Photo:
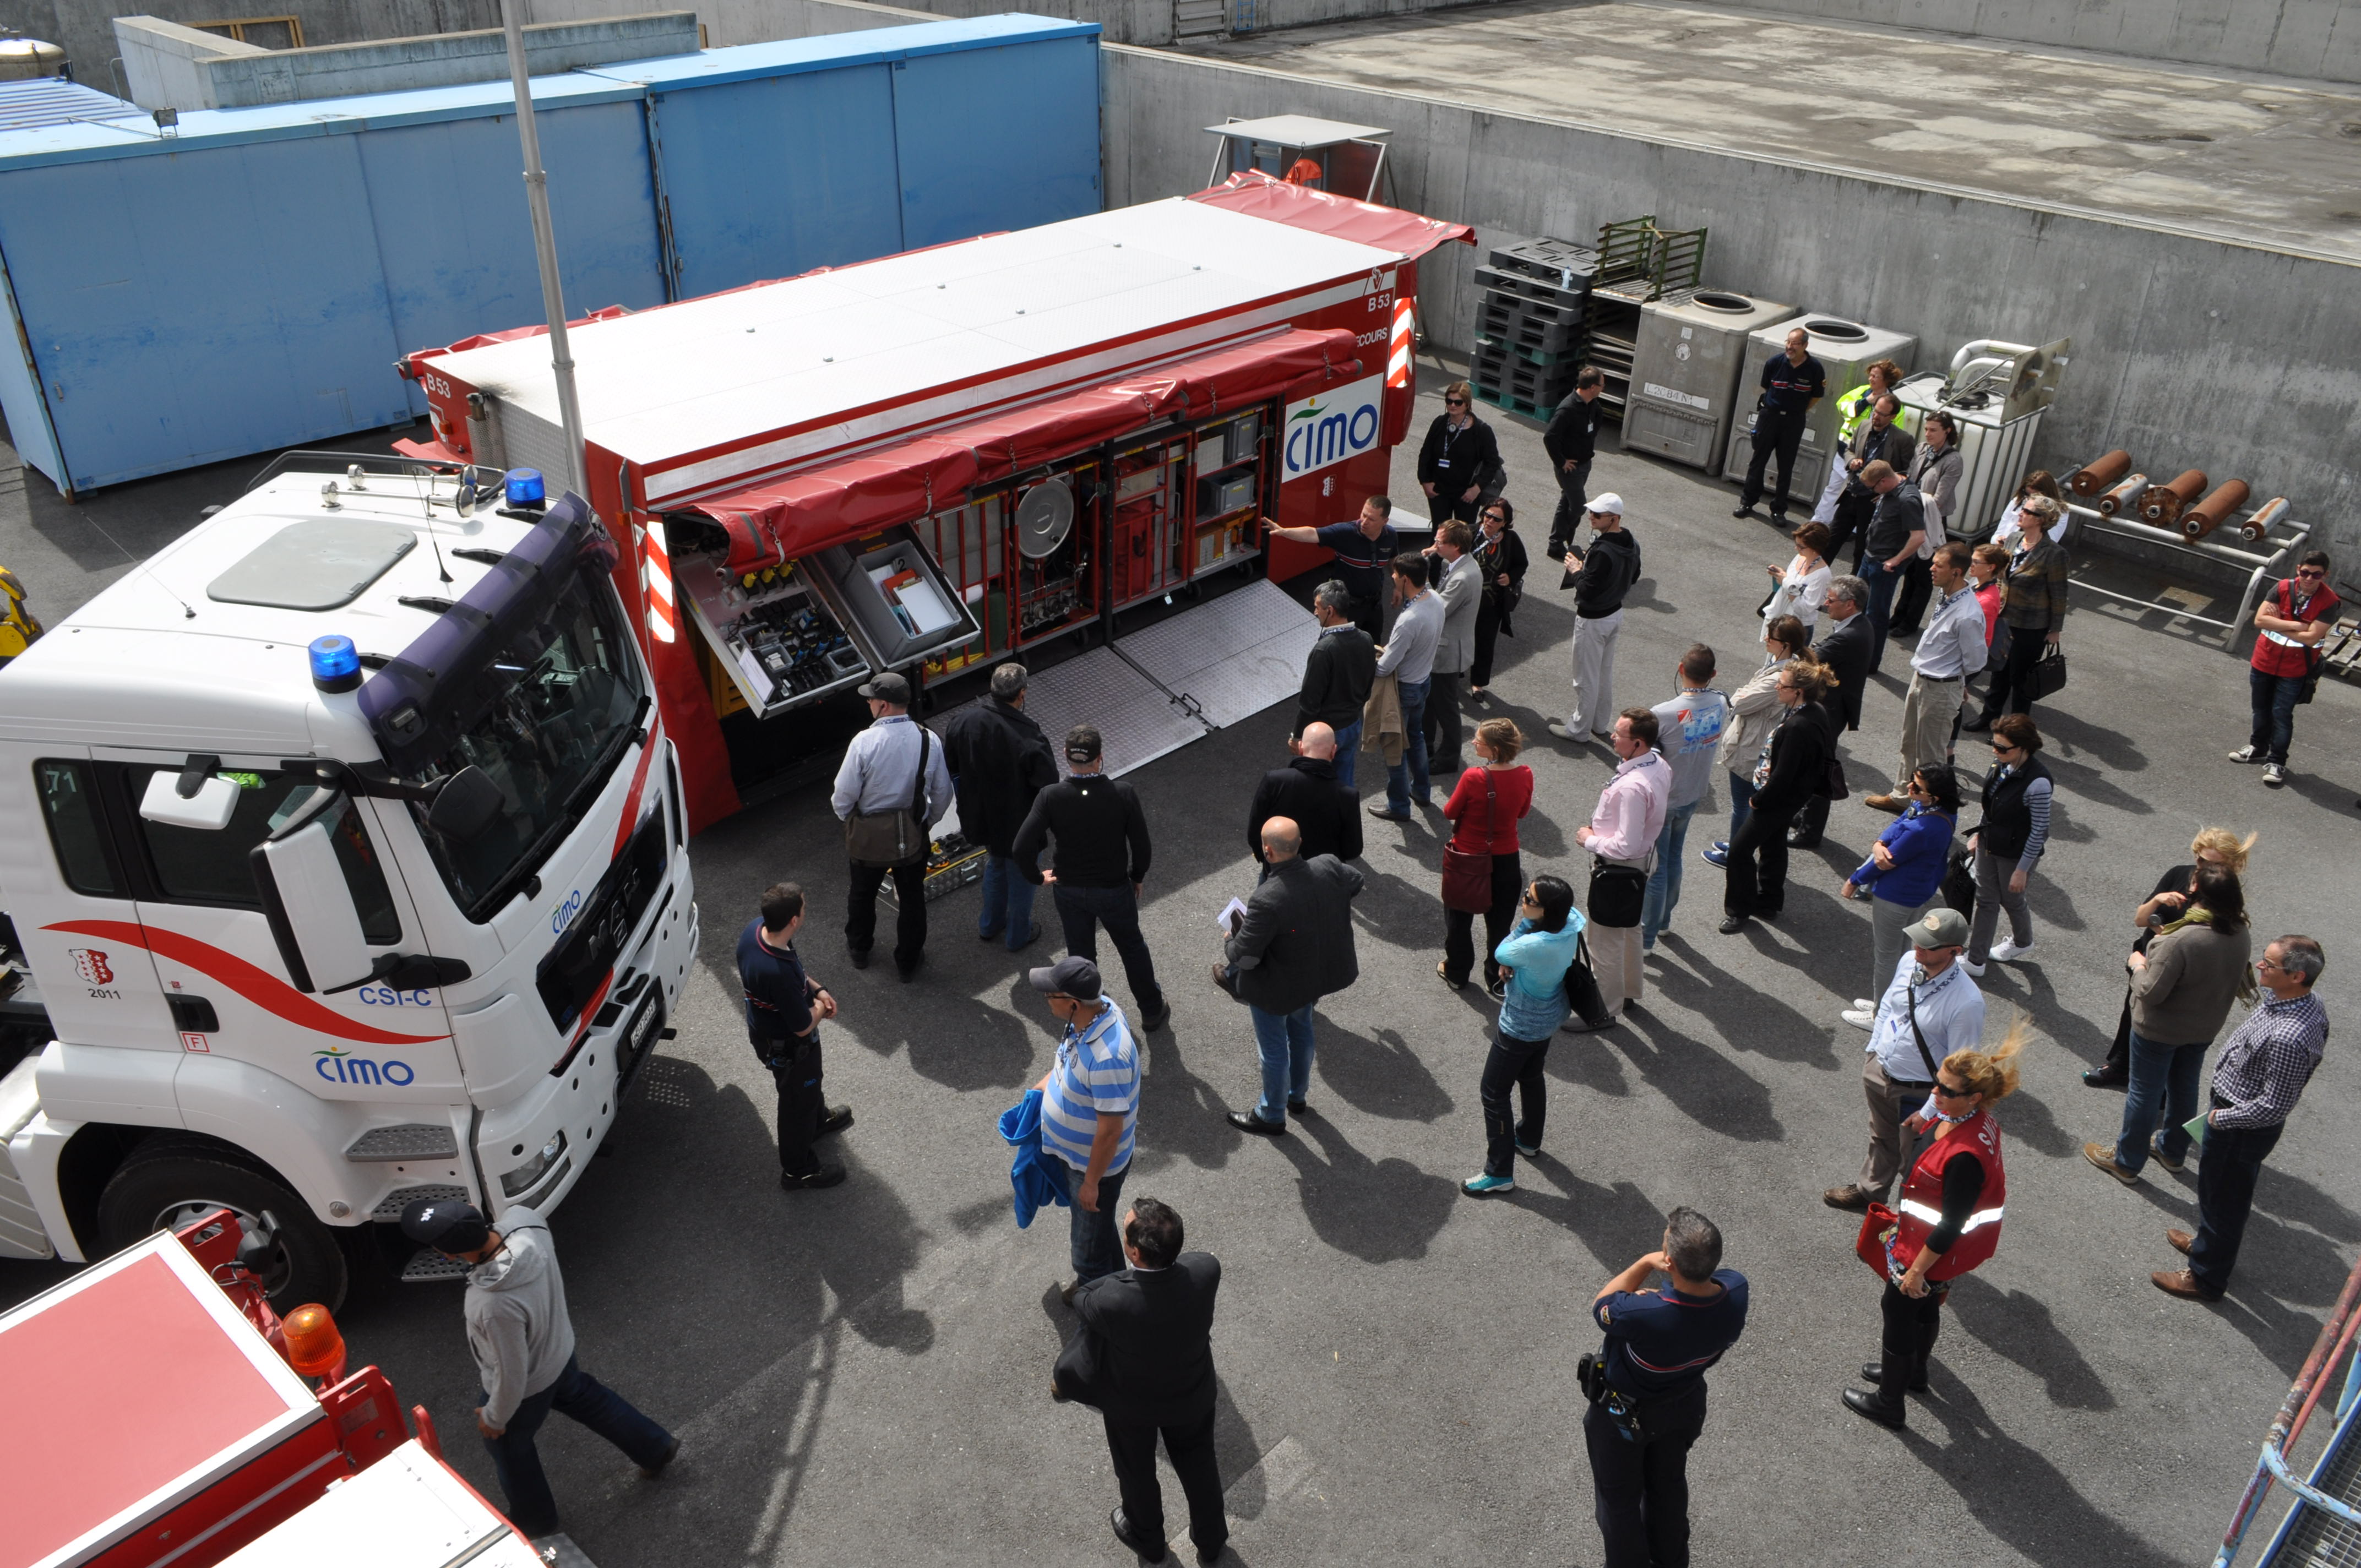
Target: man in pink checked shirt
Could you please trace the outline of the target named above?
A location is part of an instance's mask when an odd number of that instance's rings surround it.
[[[1609,1013],[1604,1023],[1586,1026],[1577,1016],[1565,1026],[1571,1033],[1612,1026],[1643,993],[1642,907],[1654,845],[1667,816],[1672,771],[1656,749],[1660,722],[1650,707],[1637,707],[1622,709],[1614,725],[1612,747],[1619,761],[1615,773],[1602,792],[1589,824],[1576,829],[1576,839],[1594,856],[1590,888],[1588,938],[1594,971]]]

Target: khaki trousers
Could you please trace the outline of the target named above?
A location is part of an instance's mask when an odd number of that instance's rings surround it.
[[[1912,775],[1920,767],[1945,763],[1949,752],[1952,724],[1961,707],[1965,686],[1960,678],[1936,679],[1915,673],[1905,696],[1902,723],[1899,767],[1894,778],[1894,794],[1905,794]]]
[[[1592,925],[1586,929],[1595,975],[1604,1001],[1610,1011],[1620,1012],[1626,1001],[1637,1001],[1645,994],[1641,927],[1613,927]]]
[[[1926,1101],[1929,1086],[1923,1082],[1894,1080],[1888,1077],[1877,1055],[1866,1055],[1863,1079],[1870,1116],[1870,1146],[1857,1185],[1874,1199],[1884,1199],[1905,1158],[1902,1122]]]

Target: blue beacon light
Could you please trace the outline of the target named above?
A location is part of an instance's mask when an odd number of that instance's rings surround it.
[[[509,472],[505,478],[505,492],[508,504],[512,507],[539,507],[545,504],[545,485],[542,472],[530,468],[518,468]]]
[[[318,638],[310,644],[308,652],[313,679],[316,688],[324,693],[339,693],[353,690],[361,685],[364,678],[357,651],[351,638],[332,634]]]

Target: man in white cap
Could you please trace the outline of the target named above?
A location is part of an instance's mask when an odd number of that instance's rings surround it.
[[[1871,1030],[1863,1077],[1870,1114],[1870,1147],[1858,1181],[1823,1193],[1828,1206],[1858,1212],[1884,1199],[1894,1176],[1906,1164],[1902,1124],[1927,1102],[1940,1064],[1951,1052],[1981,1047],[1986,1003],[1960,959],[1969,938],[1968,918],[1948,906],[1937,906],[1905,927],[1913,950],[1902,956],[1883,998],[1860,1000],[1841,1015],[1846,1022]]]
[[[1550,720],[1546,729],[1555,737],[1578,743],[1609,740],[1618,713],[1612,692],[1612,664],[1625,597],[1642,575],[1641,552],[1632,535],[1624,526],[1624,503],[1619,495],[1609,492],[1588,502],[1587,517],[1596,537],[1587,552],[1570,544],[1560,563],[1575,578],[1576,621],[1572,649],[1574,706],[1566,721]]]

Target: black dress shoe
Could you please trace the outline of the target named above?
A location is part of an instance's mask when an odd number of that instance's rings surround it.
[[[1864,1365],[1861,1370],[1861,1377],[1873,1384],[1881,1383],[1883,1378],[1882,1363],[1873,1361]],[[1926,1377],[1922,1375],[1919,1378],[1907,1384],[1908,1390],[1912,1392],[1925,1392],[1928,1390],[1929,1385]]]
[[[859,950],[848,949],[849,960],[854,969],[864,970],[869,967],[871,953],[867,950]]]
[[[1157,1009],[1143,1014],[1142,1032],[1152,1033],[1162,1030],[1170,1019],[1171,1010],[1169,1002]]]
[[[1741,506],[1733,510],[1731,514],[1733,518],[1741,519],[1752,518],[1757,515],[1752,506]]]
[[[1978,717],[1975,720],[1962,724],[1963,730],[1973,733],[1988,732],[1992,727],[1992,716],[1986,715]]]
[[[1874,1392],[1848,1388],[1841,1394],[1844,1406],[1855,1413],[1892,1430],[1901,1430],[1905,1424],[1905,1412],[1899,1407],[1888,1408]]]
[[[1307,1101],[1292,1099],[1287,1102],[1289,1113],[1292,1115],[1306,1115],[1312,1113]]]
[[[914,979],[924,962],[924,957],[922,956],[906,963],[896,959],[897,979],[904,983],[908,983]]]
[[[1817,848],[1823,842],[1820,835],[1797,836],[1791,833],[1786,841],[1789,847],[1795,850],[1809,850]]]
[[[659,1477],[677,1455],[681,1445],[678,1436],[669,1438],[667,1448],[652,1464],[641,1466],[638,1471],[642,1476],[652,1480]]]
[[[780,1181],[782,1189],[788,1191],[830,1188],[841,1184],[846,1179],[846,1168],[840,1165],[822,1164],[818,1169],[808,1175],[796,1176],[783,1173]]]
[[[826,1108],[819,1124],[818,1135],[823,1136],[840,1133],[854,1125],[854,1115],[849,1105]]]
[[[1224,1544],[1217,1544],[1210,1548],[1200,1548],[1198,1552],[1198,1562],[1202,1568],[1205,1568],[1222,1559],[1224,1555],[1225,1548]]]
[[[1287,1130],[1283,1124],[1270,1123],[1251,1113],[1228,1113],[1225,1118],[1229,1124],[1239,1131],[1268,1137],[1283,1135]]]
[[[2086,1086],[2098,1089],[2127,1089],[2128,1080],[2126,1072],[2103,1067],[2086,1070],[2081,1075]]]
[[[1740,933],[1749,922],[1749,916],[1742,915],[1728,915],[1719,924],[1718,929],[1720,934],[1730,935]]]
[[[1160,1543],[1151,1544],[1142,1541],[1132,1530],[1123,1508],[1118,1507],[1110,1512],[1110,1524],[1116,1538],[1122,1544],[1135,1552],[1144,1562],[1153,1563],[1164,1562],[1168,1554],[1166,1547]]]

